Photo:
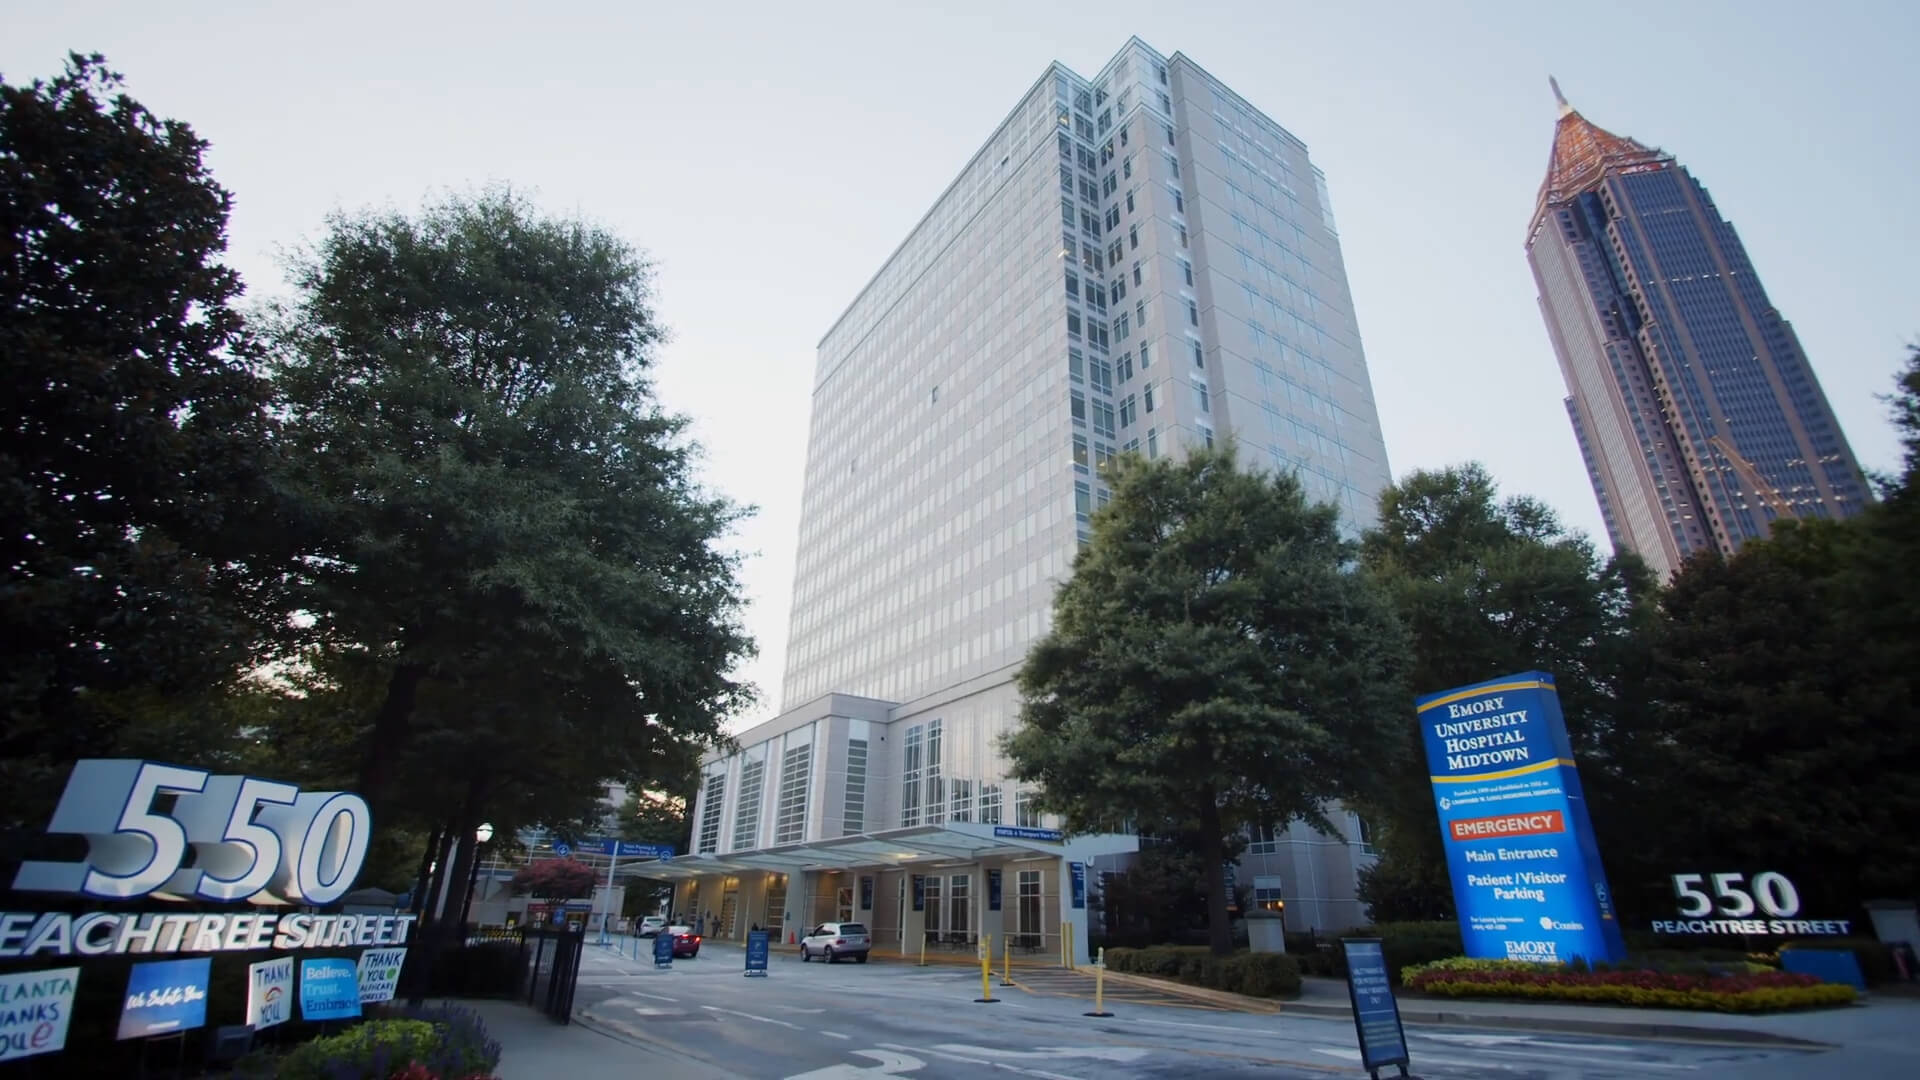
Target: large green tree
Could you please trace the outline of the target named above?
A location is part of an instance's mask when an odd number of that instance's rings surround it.
[[[119,735],[130,726],[142,728],[139,749],[181,756],[220,732],[192,726],[186,702],[203,702],[243,670],[263,639],[260,612],[249,607],[266,580],[257,551],[267,390],[255,369],[255,349],[233,304],[242,285],[221,261],[231,199],[202,162],[206,144],[185,123],[156,117],[123,90],[123,80],[97,56],[73,55],[61,76],[27,85],[0,84],[0,469],[0,710],[0,820],[15,822],[44,815],[75,758],[123,752]]]
[[[1704,554],[1687,562],[1664,596],[1655,681],[1663,739],[1646,779],[1648,791],[1684,795],[1689,812],[1671,816],[1651,838],[1663,873],[1772,870],[1790,874],[1817,917],[1856,915],[1858,902],[1879,897],[1920,898],[1920,793],[1911,780],[1920,770],[1920,508],[1913,482],[1920,464],[1920,349],[1913,349],[1888,401],[1905,453],[1902,470],[1881,482],[1883,501],[1844,521],[1813,519],[1778,523],[1768,541],[1748,543],[1733,557]]]
[[[307,551],[299,587],[316,654],[345,654],[377,672],[377,699],[357,717],[358,785],[377,808],[438,823],[444,835],[466,837],[483,818],[506,831],[523,824],[590,829],[607,780],[644,788],[677,774],[692,749],[721,739],[721,721],[751,697],[729,674],[753,648],[741,629],[737,560],[720,546],[742,510],[697,486],[684,420],[660,409],[647,376],[661,332],[651,307],[650,265],[625,242],[589,222],[545,216],[514,192],[499,189],[435,202],[418,215],[381,212],[334,215],[318,245],[294,261],[296,297],[271,315],[272,372],[286,418],[275,477],[298,514]]]
[[[1041,784],[1040,803],[1078,830],[1118,829],[1133,823],[1150,835],[1192,835],[1205,870],[1210,942],[1218,953],[1231,949],[1224,871],[1246,829],[1302,818],[1328,829],[1328,806],[1368,791],[1398,743],[1391,734],[1409,711],[1402,673],[1405,639],[1384,595],[1354,563],[1355,549],[1340,533],[1334,507],[1309,503],[1295,475],[1242,469],[1231,446],[1150,462],[1128,455],[1112,466],[1113,501],[1093,517],[1093,534],[1056,597],[1052,630],[1031,651],[1017,679],[1024,698],[1021,726],[1004,743],[1016,777]]]
[[[1379,524],[1363,538],[1364,561],[1388,591],[1412,638],[1411,686],[1428,693],[1528,669],[1552,672],[1597,819],[1630,810],[1616,783],[1643,738],[1647,633],[1653,619],[1653,582],[1637,558],[1604,559],[1586,537],[1566,531],[1546,506],[1526,497],[1502,499],[1491,476],[1478,464],[1413,472],[1379,496]],[[1365,800],[1383,862],[1363,878],[1363,896],[1379,919],[1451,917],[1451,892],[1418,724],[1409,699],[1397,725],[1401,772]]]

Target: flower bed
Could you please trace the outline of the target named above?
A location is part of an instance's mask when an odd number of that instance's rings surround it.
[[[1811,976],[1775,972],[1712,976],[1636,971],[1581,972],[1501,960],[1468,960],[1461,958],[1408,968],[1402,982],[1410,990],[1442,997],[1489,997],[1747,1013],[1844,1005],[1855,1001],[1855,991],[1849,986],[1824,983]]]

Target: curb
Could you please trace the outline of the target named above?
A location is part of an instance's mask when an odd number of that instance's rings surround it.
[[[1462,1026],[1572,1034],[1607,1035],[1659,1040],[1736,1045],[1766,1045],[1812,1049],[1829,1049],[1839,1045],[1764,1031],[1627,1020],[1591,1020],[1569,1017],[1509,1015],[1446,1010],[1424,1006],[1424,1000],[1416,999],[1412,1006],[1401,998],[1400,1017],[1404,1024],[1432,1026]],[[1349,1006],[1295,1000],[1275,1001],[1220,991],[1162,979],[1107,970],[1106,979],[1225,1006],[1242,1013],[1269,1015],[1302,1015],[1350,1020],[1353,1012]]]

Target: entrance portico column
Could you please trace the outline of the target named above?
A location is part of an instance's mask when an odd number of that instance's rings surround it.
[[[1073,924],[1072,935],[1069,942],[1074,964],[1083,966],[1089,964],[1091,959],[1088,948],[1087,918],[1088,910],[1085,906],[1074,908],[1073,860],[1062,857],[1058,862],[1058,888],[1059,920],[1064,934],[1067,922]],[[1083,873],[1090,873],[1090,868],[1082,862]],[[1085,888],[1083,883],[1081,897],[1085,900]]]

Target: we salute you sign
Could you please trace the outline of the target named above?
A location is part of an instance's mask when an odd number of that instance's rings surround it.
[[[1467,956],[1558,963],[1580,956],[1589,961],[1618,961],[1625,952],[1551,674],[1525,672],[1416,699],[1463,941]]]

